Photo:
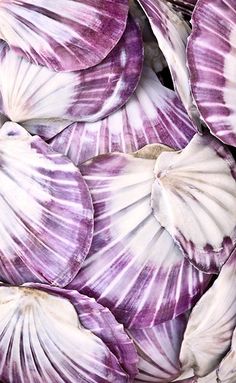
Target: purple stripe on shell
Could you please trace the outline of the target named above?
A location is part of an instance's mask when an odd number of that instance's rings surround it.
[[[186,50],[187,40],[191,30],[187,22],[186,23],[179,13],[175,12],[171,6],[166,2],[162,0],[139,0],[139,2],[146,14],[150,22],[153,32],[164,55],[168,64],[171,73],[174,86],[188,114],[191,118],[196,128],[200,128],[199,114],[194,104],[189,82],[189,76],[186,64]]]

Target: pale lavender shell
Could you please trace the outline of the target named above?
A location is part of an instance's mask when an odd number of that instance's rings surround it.
[[[37,3],[31,0],[13,1],[9,0],[5,0],[0,2],[0,17],[2,21],[0,27],[0,37],[6,41],[17,54],[29,60],[33,63],[39,64],[50,68],[57,71],[71,71],[84,69],[95,65],[103,60],[117,43],[121,37],[125,29],[128,10],[128,0],[99,0],[99,2],[95,0],[37,0]]]

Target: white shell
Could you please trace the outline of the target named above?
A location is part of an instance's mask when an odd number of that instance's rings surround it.
[[[153,186],[152,199],[152,204],[155,214],[161,225],[165,227],[183,248],[187,256],[199,267],[206,271],[217,272],[230,254],[236,241],[236,197],[235,162],[227,149],[210,136],[202,136],[196,135],[183,151],[175,152],[163,152],[157,160],[155,168],[156,180]]]

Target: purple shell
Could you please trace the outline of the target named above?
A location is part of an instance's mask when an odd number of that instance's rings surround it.
[[[73,124],[55,137],[50,141],[50,145],[57,151],[66,155],[77,165],[97,155],[115,151],[126,152],[131,152],[139,149],[147,144],[156,143],[162,143],[177,149],[183,148],[187,144],[194,134],[195,130],[175,92],[163,86],[153,71],[149,68],[145,66],[138,88],[128,102],[120,109],[106,118],[95,123],[83,122]]]
[[[13,284],[19,284],[30,281],[36,281],[55,284],[61,286],[67,285],[77,273],[90,247],[93,231],[93,209],[89,191],[78,169],[65,157],[55,152],[46,143],[36,136],[32,138],[22,127],[15,123],[6,122],[0,130],[0,180],[1,185],[0,192],[1,203],[0,238],[0,280]]]
[[[139,80],[142,71],[143,49],[140,31],[133,20],[129,18],[125,32],[120,41],[104,61],[94,67],[82,71],[66,73],[57,73],[45,67],[39,67],[19,57],[2,42],[0,46],[0,76],[9,80],[0,83],[1,102],[0,107],[0,112],[6,115],[10,120],[18,122],[32,134],[36,134],[45,139],[50,139],[74,121],[95,121],[103,118],[121,107],[133,93]]]
[[[215,1],[207,0],[199,0],[193,14],[192,20],[193,30],[188,43],[187,56],[190,75],[191,85],[192,92],[201,115],[213,134],[221,140],[229,145],[236,146],[236,117],[235,94],[236,90],[235,79],[236,74],[235,67],[236,56],[235,49],[236,23],[236,9],[234,0],[219,0]]]
[[[0,37],[6,41],[17,54],[29,60],[33,63],[42,65],[57,71],[71,71],[83,69],[96,65],[104,59],[117,43],[121,37],[125,29],[128,10],[128,0],[99,0],[99,2],[92,0],[37,0],[37,4],[31,0],[14,1],[10,0],[5,0],[0,2],[0,16],[2,21],[0,27]]]
[[[161,322],[171,319],[189,309],[203,292],[209,277],[195,269],[183,255],[166,230],[161,227],[153,215],[150,204],[150,197],[155,160],[149,158],[155,155],[155,149],[161,150],[158,145],[151,145],[135,156],[116,153],[97,157],[81,165],[81,171],[89,187],[92,196],[95,212],[95,228],[93,240],[90,252],[77,276],[68,287],[94,297],[102,304],[110,309],[119,321],[129,328],[137,328],[150,327]],[[147,158],[138,158],[143,154]]]
[[[139,361],[139,372],[134,382],[139,382],[146,383],[150,381],[157,383],[169,382],[178,377],[181,372],[181,368],[179,358],[180,349],[183,338],[183,336],[187,323],[188,315],[182,315],[172,320],[151,328],[143,329],[137,329],[129,330],[128,333],[133,340],[138,351]]]
[[[44,285],[29,284],[18,287],[0,286],[0,378],[7,382],[28,383],[43,383],[47,382],[74,383],[94,382],[103,383],[130,383],[137,372],[137,354],[134,346],[122,327],[115,319],[108,309],[101,306],[92,299],[73,291],[67,291]]]
[[[196,267],[205,272],[218,273],[222,266],[228,258],[236,245],[236,164],[228,148],[209,134],[202,136],[196,134],[187,146],[182,151],[174,152],[163,152],[157,160],[155,167],[156,180],[152,189],[152,206],[157,219],[169,232],[188,258]]]

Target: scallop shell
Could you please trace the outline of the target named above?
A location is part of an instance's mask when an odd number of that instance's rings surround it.
[[[228,353],[222,361],[216,372],[219,381],[223,383],[234,383],[236,380],[236,330],[235,328],[233,334],[232,338],[230,351]]]
[[[181,14],[189,20],[189,18],[191,18],[192,13],[197,2],[197,0],[168,0],[168,2],[172,4],[174,10],[178,11],[176,12],[181,12]]]
[[[55,152],[37,136],[33,138],[18,124],[6,122],[0,130],[0,208],[1,212],[0,227],[0,280],[13,284],[19,284],[30,281],[37,281],[64,286],[69,283],[77,273],[90,247],[93,231],[93,209],[90,195],[87,187],[78,169],[65,157]]]
[[[29,60],[33,63],[42,65],[57,71],[71,71],[83,69],[96,65],[103,60],[117,43],[121,37],[125,29],[128,10],[128,0],[99,0],[99,2],[86,0],[37,0],[37,2],[30,0],[13,1],[11,0],[5,0],[0,2],[0,16],[1,20],[0,31],[0,38],[5,40],[17,54]]]
[[[196,134],[183,151],[162,153],[157,160],[155,168],[156,180],[153,185],[152,196],[152,205],[157,219],[170,233],[183,250],[188,258],[199,268],[206,272],[218,272],[233,250],[236,242],[236,164],[229,150],[213,137],[209,135],[200,136]]]
[[[82,383],[87,382],[112,383],[116,382],[129,383],[131,377],[122,367],[117,357],[121,349],[126,350],[126,358],[136,355],[132,343],[110,313],[91,299],[74,292],[68,292],[66,299],[58,293],[61,292],[50,287],[48,292],[27,286],[15,287],[0,286],[0,293],[0,378],[7,382],[28,383],[32,382],[37,383],[53,382],[68,383]],[[114,335],[114,340],[110,338],[111,344],[118,339],[121,344],[117,344],[117,350],[114,354],[107,343],[94,332],[93,328],[96,323],[97,330],[104,330],[107,335],[110,330]],[[94,324],[90,327],[86,321],[89,307],[90,315]],[[67,299],[71,296],[73,302]]]
[[[187,315],[182,315],[170,321],[165,322],[151,328],[143,329],[132,329],[127,332],[133,340],[138,351],[139,359],[139,372],[134,381],[143,383],[152,382],[158,383],[169,382],[180,375],[181,369],[179,358],[179,354],[184,332],[187,324]]]

